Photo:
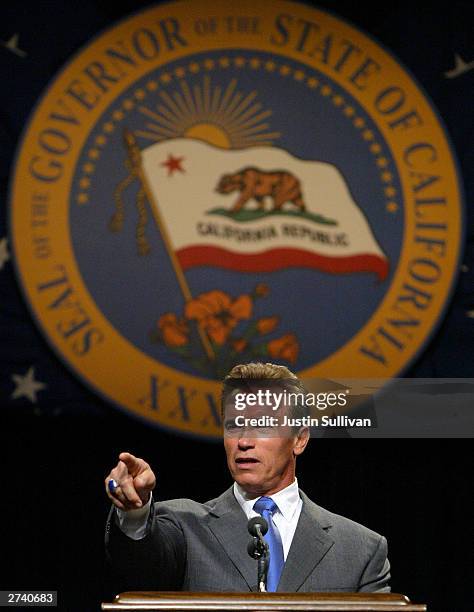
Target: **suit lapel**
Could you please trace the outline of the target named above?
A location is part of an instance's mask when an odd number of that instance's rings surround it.
[[[247,551],[247,545],[250,539],[247,529],[247,517],[235,498],[232,487],[216,499],[215,505],[211,509],[207,518],[209,528],[247,584],[250,590],[255,590],[257,581],[257,562],[250,557]]]
[[[323,519],[317,505],[312,502],[301,490],[300,492],[303,502],[303,506],[293,539],[283,570],[277,590],[281,592],[296,592],[308,576],[320,562],[335,542],[325,531],[331,524]]]

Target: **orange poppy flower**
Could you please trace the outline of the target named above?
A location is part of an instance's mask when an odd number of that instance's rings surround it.
[[[268,334],[274,330],[278,323],[278,317],[274,316],[272,317],[262,318],[258,320],[256,324],[257,330],[260,334]]]
[[[256,296],[261,297],[266,297],[269,293],[270,289],[269,289],[268,285],[267,285],[263,283],[258,283],[254,291]]]
[[[240,320],[250,318],[252,311],[252,301],[249,295],[241,295],[236,300],[232,300],[230,296],[219,290],[215,290],[202,294],[187,303],[185,309],[185,315],[187,319],[194,319],[205,331],[213,342],[220,345],[224,344],[232,331]]]
[[[235,352],[242,352],[248,344],[247,340],[240,338],[241,339],[236,339],[231,342],[231,344]]]
[[[296,336],[293,334],[288,334],[267,343],[268,354],[273,358],[277,358],[284,359],[292,363],[296,362],[299,350],[299,345]]]
[[[159,318],[158,325],[164,341],[167,346],[182,346],[188,343],[188,337],[189,329],[187,323],[182,319],[178,319],[175,313],[166,313]]]

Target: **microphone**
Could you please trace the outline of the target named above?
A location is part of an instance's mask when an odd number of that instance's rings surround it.
[[[262,516],[256,516],[248,521],[247,527],[252,539],[249,543],[247,548],[248,554],[258,562],[257,567],[257,579],[258,589],[261,593],[266,591],[266,581],[269,564],[269,548],[268,544],[263,537],[268,531],[268,523]]]
[[[252,539],[249,543],[247,549],[249,555],[254,559],[258,559],[264,556],[268,553],[268,544],[263,537],[268,532],[268,522],[261,516],[257,516],[249,519],[247,526],[248,531],[252,537]]]
[[[252,538],[249,542],[247,547],[247,551],[250,557],[251,557],[256,560],[260,559],[262,555],[261,554],[260,549],[261,549],[258,538]]]
[[[250,519],[247,526],[249,533],[254,537],[262,538],[267,533],[268,529],[268,523],[262,516],[257,516]]]

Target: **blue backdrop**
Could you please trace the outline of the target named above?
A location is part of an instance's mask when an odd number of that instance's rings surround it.
[[[0,60],[2,79],[0,110],[0,277],[1,299],[0,328],[0,446],[3,483],[1,527],[6,527],[3,558],[9,563],[2,576],[0,588],[58,588],[64,610],[96,610],[103,593],[102,526],[108,507],[102,492],[102,479],[116,460],[117,451],[129,449],[163,465],[159,497],[188,496],[204,500],[217,495],[228,482],[222,451],[215,445],[178,438],[147,427],[122,414],[92,394],[57,359],[34,324],[16,283],[8,227],[7,194],[12,161],[23,129],[37,99],[62,65],[97,32],[148,3],[129,0],[118,0],[111,4],[90,0],[75,3],[53,0],[46,3],[21,1],[4,4],[0,10]],[[366,524],[390,537],[395,589],[430,604],[430,610],[472,610],[470,559],[463,520],[470,520],[472,457],[466,442],[449,446],[447,441],[354,441],[344,439],[318,441],[305,459],[301,475],[304,488],[317,501]],[[472,2],[459,0],[437,3],[404,1],[375,5],[345,1],[321,1],[317,5],[331,10],[377,38],[408,67],[432,99],[446,125],[459,161],[467,201],[465,250],[455,291],[440,327],[407,375],[418,377],[474,377],[474,208],[473,103],[474,59]],[[217,466],[203,486],[201,476],[209,462]],[[179,459],[198,456],[192,465]]]

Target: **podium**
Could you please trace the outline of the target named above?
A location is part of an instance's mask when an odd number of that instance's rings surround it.
[[[178,611],[189,612],[193,611],[208,612],[320,612],[426,612],[427,608],[425,604],[413,604],[406,596],[393,593],[255,593],[199,593],[177,592],[125,592],[116,596],[114,602],[102,603],[102,610],[119,611],[137,611],[172,612]]]

